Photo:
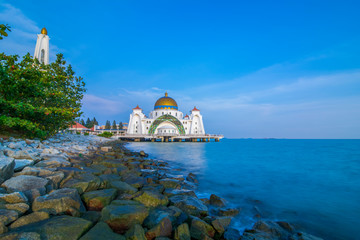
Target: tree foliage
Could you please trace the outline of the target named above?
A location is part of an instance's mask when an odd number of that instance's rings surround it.
[[[7,37],[8,35],[7,31],[11,32],[10,26],[9,26],[6,24],[0,24],[0,40],[4,39],[3,38],[3,37]]]
[[[111,125],[109,120],[107,120],[105,125],[105,129],[108,129],[106,130],[111,129]]]
[[[116,121],[114,120],[112,125],[112,129],[117,129]]]
[[[57,131],[68,128],[73,122],[75,118],[80,117],[81,100],[85,91],[85,84],[81,77],[77,77],[72,69],[71,65],[67,65],[62,54],[58,54],[55,62],[48,65],[40,64],[38,60],[31,57],[29,53],[24,56],[20,62],[18,55],[6,55],[0,52],[0,131],[5,132],[14,132],[29,137],[34,137],[45,138],[56,133]]]

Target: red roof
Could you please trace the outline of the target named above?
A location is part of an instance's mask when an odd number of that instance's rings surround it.
[[[189,117],[186,113],[186,116],[183,118],[189,118]]]
[[[91,131],[95,131],[95,124],[91,129]]]
[[[201,111],[195,107],[194,108],[192,111]]]
[[[134,108],[133,109],[133,110],[137,109],[142,110],[138,105]]]
[[[89,129],[79,123],[77,122],[76,121],[75,125],[71,125],[70,128],[80,128]]]

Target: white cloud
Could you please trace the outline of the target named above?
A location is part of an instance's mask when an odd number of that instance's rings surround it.
[[[6,24],[7,24],[11,27],[11,31],[8,37],[5,37],[1,42],[0,48],[0,52],[4,52],[7,54],[16,54],[22,56],[29,52],[32,56],[34,54],[35,46],[38,32],[40,34],[40,28],[36,22],[25,16],[21,10],[15,7],[10,4],[0,3],[0,22]],[[59,48],[50,42],[50,61],[53,61],[55,58],[56,52],[59,52]]]
[[[86,113],[89,112],[104,115],[110,116],[114,115],[119,114],[125,111],[128,111],[128,106],[126,106],[123,102],[115,100],[112,100],[104,98],[89,94],[85,94],[83,100],[82,99],[83,107],[83,108]]]

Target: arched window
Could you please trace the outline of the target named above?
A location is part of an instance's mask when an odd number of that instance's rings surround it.
[[[41,55],[40,62],[43,63],[44,63],[45,55],[45,51],[43,48],[41,51]]]

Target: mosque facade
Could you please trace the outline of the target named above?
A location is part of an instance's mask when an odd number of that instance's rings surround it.
[[[200,110],[195,107],[191,111],[190,117],[187,113],[184,117],[184,113],[178,110],[178,106],[176,101],[165,93],[165,95],[157,100],[154,106],[154,110],[150,112],[149,116],[145,115],[139,106],[135,107],[130,115],[127,134],[132,135],[141,135],[164,136],[182,136],[205,135],[205,130],[201,113],[200,115]]]

